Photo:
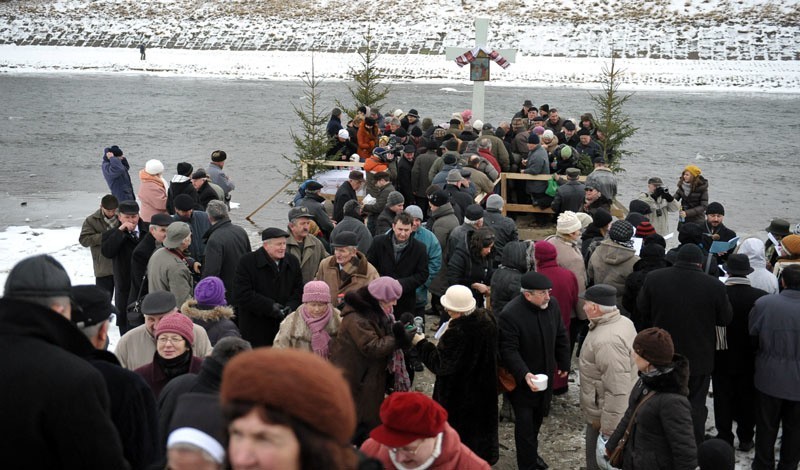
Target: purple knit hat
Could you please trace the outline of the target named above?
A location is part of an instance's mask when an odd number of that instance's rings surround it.
[[[220,278],[213,276],[202,279],[195,287],[194,294],[198,304],[200,305],[214,307],[227,305],[225,297],[225,288],[223,282]]]
[[[368,284],[368,291],[376,300],[384,302],[398,300],[402,294],[402,286],[396,279],[386,276],[382,276]]]
[[[318,302],[327,303],[331,302],[330,291],[328,284],[322,281],[310,281],[304,285],[302,300],[304,303],[311,302]]]
[[[193,325],[192,320],[182,313],[173,313],[165,316],[159,321],[155,333],[155,337],[158,338],[158,336],[164,333],[174,333],[179,335],[185,339],[189,344],[190,346],[193,345],[194,339]]]

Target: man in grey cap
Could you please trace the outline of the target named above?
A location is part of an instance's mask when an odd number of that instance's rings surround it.
[[[472,196],[467,192],[466,185],[467,184],[462,174],[460,169],[454,169],[449,171],[443,190],[450,195],[450,201],[452,205],[457,206],[461,209],[461,214],[465,214],[468,206],[474,203]]]
[[[585,195],[585,186],[579,179],[581,171],[577,168],[569,168],[566,170],[567,180],[558,179],[559,187],[551,205],[556,217],[561,213],[567,211],[580,212],[583,206]]]
[[[145,468],[156,462],[160,452],[159,448],[157,423],[158,415],[153,394],[146,382],[137,374],[121,367],[116,356],[106,350],[108,343],[108,331],[112,314],[118,313],[110,301],[110,295],[94,285],[72,286],[73,311],[71,320],[95,347],[85,357],[104,377],[111,404],[111,418],[119,433],[122,443],[125,458],[133,468]]]
[[[602,433],[605,442],[611,436],[628,407],[628,397],[638,378],[638,370],[632,357],[633,342],[637,333],[631,320],[621,315],[616,305],[617,288],[606,284],[597,284],[587,289],[580,297],[585,300],[583,308],[589,321],[589,330],[582,347],[579,359],[580,381],[580,404],[587,424],[585,432],[586,466],[588,470],[597,469],[596,450],[598,436]]]
[[[236,278],[234,286],[233,301],[239,320],[239,327],[243,338],[251,343],[252,347],[271,346],[279,329],[280,323],[287,314],[293,311],[300,305],[303,286],[300,264],[295,256],[287,256],[287,240],[290,234],[278,228],[267,228],[262,233],[262,247],[241,257],[236,270]]]
[[[192,297],[194,284],[191,270],[188,264],[194,262],[190,258],[186,258],[183,254],[191,242],[191,231],[189,225],[183,222],[174,222],[167,229],[165,238],[163,242],[163,246],[155,251],[148,262],[147,270],[148,292],[154,292],[160,290],[166,290],[175,295],[177,304],[181,305]]]
[[[662,179],[658,177],[652,177],[648,179],[648,191],[640,193],[637,199],[645,202],[650,206],[651,212],[648,216],[650,222],[657,233],[663,236],[670,233],[669,226],[669,212],[678,212],[680,209],[680,205],[669,192],[663,183]]]
[[[316,236],[310,233],[310,228],[314,217],[306,206],[298,206],[289,210],[288,215],[289,222],[287,226],[289,235],[286,242],[287,255],[295,257],[300,263],[303,284],[313,280],[321,261],[329,255],[328,251],[320,239]]]
[[[114,352],[123,367],[133,370],[151,362],[156,351],[156,340],[154,334],[159,321],[168,314],[178,312],[175,297],[172,293],[161,290],[151,292],[144,297],[141,307],[144,318],[144,324],[130,330],[121,337]],[[205,329],[198,325],[193,325],[195,341],[192,349],[193,355],[201,358],[210,354],[213,349]]]
[[[106,231],[102,234],[101,251],[102,255],[112,260],[115,286],[114,297],[115,307],[121,312],[126,312],[129,301],[132,282],[131,275],[131,265],[132,253],[146,232],[146,224],[140,220],[138,203],[132,199],[127,201],[120,201],[117,209],[119,225],[116,229]],[[117,324],[120,330],[120,334],[124,334],[129,328],[127,321],[127,315],[118,315]]]
[[[232,223],[229,217],[227,206],[220,201],[210,201],[205,211],[212,226],[203,234],[197,234],[205,239],[205,247],[201,278],[213,276],[218,277],[222,280],[226,290],[226,299],[230,302],[237,264],[240,257],[252,250],[248,234],[245,229]]]
[[[548,376],[548,384],[552,383],[555,375],[566,379],[570,368],[569,338],[564,325],[557,300],[549,295],[553,284],[546,276],[537,272],[528,272],[521,277],[521,294],[510,301],[499,314],[499,350],[503,364],[514,377],[517,386],[509,395],[514,411],[518,469],[545,469],[549,467],[538,454],[538,433],[544,418],[548,413],[552,396],[552,386],[542,390],[533,382],[534,375],[542,374]]]
[[[18,262],[9,273],[0,305],[0,373],[5,384],[0,389],[0,450],[5,468],[78,468],[85,469],[130,468],[124,458],[120,438],[111,420],[109,396],[102,375],[84,359],[93,349],[92,344],[70,322],[72,308],[70,300],[71,286],[69,277],[61,264],[49,255],[37,255]]]

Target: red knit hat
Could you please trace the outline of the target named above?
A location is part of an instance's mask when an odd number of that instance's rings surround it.
[[[155,331],[155,337],[158,338],[158,336],[164,333],[174,333],[179,335],[185,339],[192,346],[194,341],[193,322],[187,316],[181,313],[172,313],[165,316],[159,321]]]
[[[296,418],[342,445],[348,444],[356,428],[356,416],[355,407],[348,383],[344,379],[342,371],[326,360],[310,352],[294,349],[259,348],[236,355],[224,368],[220,394],[223,405],[235,401],[251,402],[280,410]]]
[[[649,221],[645,220],[640,223],[636,228],[636,232],[635,236],[638,237],[643,238],[649,235],[657,233],[652,225]]]
[[[422,393],[416,392],[394,392],[386,398],[380,408],[380,417],[383,424],[372,430],[370,436],[379,443],[389,447],[402,447],[418,439],[433,437],[442,432],[445,428],[448,416],[446,410],[434,400]]]

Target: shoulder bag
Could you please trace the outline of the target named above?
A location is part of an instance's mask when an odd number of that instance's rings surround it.
[[[639,402],[631,416],[625,431],[622,437],[619,441],[616,447],[608,459],[611,465],[617,468],[622,468],[623,460],[624,448],[627,442],[638,412],[642,405],[657,393],[652,392]]]

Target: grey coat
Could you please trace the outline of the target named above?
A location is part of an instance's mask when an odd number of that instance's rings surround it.
[[[537,145],[536,148],[528,153],[527,160],[524,173],[532,175],[549,175],[549,163],[547,153],[545,149],[541,145]],[[526,181],[525,185],[527,194],[544,194],[548,185],[548,181]]]
[[[235,189],[235,185],[224,172],[223,169],[213,163],[209,163],[207,170],[207,173],[212,183],[213,183],[221,187],[224,193],[225,200],[230,200],[230,192]]]
[[[338,233],[345,231],[355,232],[358,243],[357,247],[359,252],[366,253],[371,245],[373,237],[364,223],[359,219],[346,215],[336,226],[333,231],[331,237],[332,239],[336,237]]]
[[[758,346],[756,357],[754,382],[757,389],[765,394],[785,400],[800,401],[800,338],[791,332],[800,331],[800,291],[792,289],[784,289],[781,293],[764,296],[758,299],[750,314],[749,321],[750,335],[758,338]]]
[[[585,195],[585,185],[578,180],[569,180],[559,187],[550,208],[557,214],[565,211],[580,212],[583,206]]]
[[[499,210],[493,209],[487,209],[484,213],[484,226],[491,228],[495,236],[495,243],[494,247],[496,255],[495,256],[496,260],[501,261],[504,247],[510,242],[517,241],[519,237],[517,227],[513,219],[503,215]]]

